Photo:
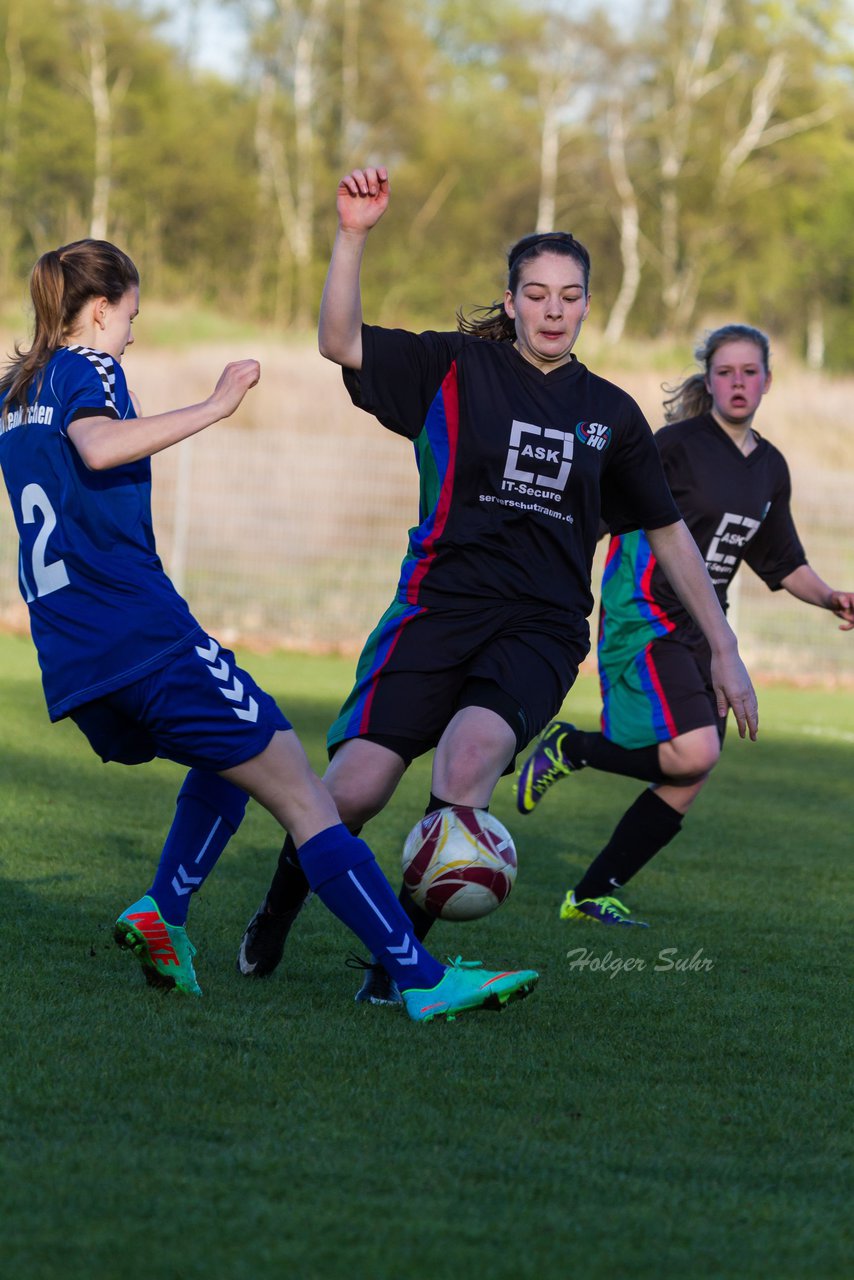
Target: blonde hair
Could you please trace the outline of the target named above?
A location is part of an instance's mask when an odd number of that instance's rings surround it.
[[[664,401],[665,422],[679,421],[699,416],[711,410],[713,399],[705,384],[715,352],[726,343],[736,341],[749,341],[759,348],[766,373],[770,370],[770,341],[766,334],[758,329],[744,324],[732,323],[708,332],[695,349],[695,358],[702,367],[702,371],[693,374],[673,386],[662,385],[667,397]]]

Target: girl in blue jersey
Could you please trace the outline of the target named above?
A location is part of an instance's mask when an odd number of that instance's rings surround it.
[[[563,901],[561,917],[617,925],[636,925],[619,898],[620,889],[680,832],[683,817],[699,795],[720,755],[725,727],[712,689],[709,648],[697,626],[682,607],[645,534],[614,529],[603,576],[598,655],[603,704],[601,733],[585,733],[564,722],[553,722],[519,773],[516,805],[526,814],[558,778],[585,766],[651,782],[622,817],[607,844]],[[743,560],[774,590],[782,588],[798,599],[835,613],[844,631],[854,627],[854,594],[830,588],[808,564],[791,515],[789,470],[781,453],[757,432],[753,420],[771,380],[769,342],[764,332],[735,323],[713,331],[695,353],[702,369],[675,388],[665,406],[668,423],[655,437],[673,495],[703,556],[722,605],[726,609],[728,588]]]
[[[385,807],[412,758],[435,747],[429,812],[447,805],[487,808],[498,779],[511,769],[515,755],[557,712],[588,649],[591,565],[601,515],[644,529],[714,651],[715,685],[722,712],[732,705],[742,734],[756,731],[756,699],[701,559],[669,492],[648,424],[631,398],[578,363],[572,349],[589,308],[589,256],[568,233],[528,236],[510,250],[506,295],[482,320],[462,322],[461,332],[417,334],[362,325],[360,264],[368,235],[389,205],[388,173],[380,168],[353,171],[338,186],[339,226],[321,305],[319,339],[321,354],[340,365],[352,399],[389,429],[414,441],[421,475],[421,518],[411,534],[395,598],[365,645],[352,692],[328,737],[332,759],[325,777],[345,822],[354,830]],[[238,956],[242,973],[270,973],[281,957],[285,936],[308,890],[287,841],[271,889],[246,931]],[[372,966],[360,996],[380,1003],[396,998],[380,964]],[[422,939],[433,921],[402,896]]]
[[[198,404],[150,417],[138,417],[120,364],[139,308],[139,278],[132,260],[110,243],[84,239],[47,253],[36,264],[30,280],[35,322],[33,345],[17,354],[1,379],[0,462],[20,535],[20,585],[29,610],[51,720],[71,717],[103,760],[133,765],[160,756],[190,767],[172,831],[151,889],[117,918],[115,940],[136,954],[150,983],[200,995],[185,927],[188,897],[202,883],[242,815],[246,792],[266,807],[295,838],[301,870],[317,895],[366,945],[376,949],[401,988],[409,1015],[418,1022],[500,1004],[529,993],[538,978],[535,972],[488,973],[476,966],[441,966],[420,945],[368,847],[343,826],[328,791],[311,770],[294,730],[273,701],[194,618],[164,572],[155,548],[150,511],[150,456],[233,414],[261,373],[255,360],[227,364],[209,398]]]

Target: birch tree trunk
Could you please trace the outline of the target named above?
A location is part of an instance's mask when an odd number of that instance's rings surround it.
[[[323,30],[329,0],[310,0],[302,7],[294,0],[276,0],[275,14],[264,29],[266,52],[260,87],[255,139],[263,190],[274,198],[283,238],[292,269],[293,320],[299,327],[308,328],[312,324],[314,299],[311,276],[314,240],[315,200],[314,184],[316,89],[315,50]],[[280,94],[289,92],[293,122],[292,147],[286,146],[285,129],[277,126],[276,102]],[[278,293],[280,303],[284,295],[285,253],[280,255]],[[281,305],[277,307],[277,320],[281,320]]]
[[[359,84],[359,68],[358,59],[361,0],[343,0],[341,99],[340,150],[339,159],[342,172],[352,167],[356,145],[357,104]]]
[[[308,328],[313,320],[313,300],[310,275],[312,261],[315,208],[314,167],[315,49],[325,16],[328,0],[311,0],[308,12],[300,26],[295,44],[294,91],[296,188],[295,215],[291,240],[296,272],[296,320],[299,327]]]
[[[823,369],[825,362],[825,331],[823,306],[820,298],[814,298],[809,305],[807,315],[806,350],[806,362],[809,369],[819,371]]]
[[[629,175],[626,159],[626,132],[622,107],[616,107],[609,113],[608,144],[609,163],[620,206],[620,247],[622,266],[621,285],[604,330],[604,340],[611,345],[621,341],[632,306],[637,296],[641,276],[640,243],[640,216],[635,191]]]
[[[538,206],[535,231],[542,234],[553,231],[555,227],[560,134],[558,93],[554,90],[547,95],[543,108],[540,145],[540,166]]]
[[[704,0],[698,32],[693,44],[678,47],[674,52],[670,101],[662,105],[659,135],[659,255],[666,331],[681,334],[693,319],[710,249],[714,244],[723,215],[737,174],[757,151],[826,122],[835,114],[831,104],[793,118],[771,123],[787,79],[786,53],[773,50],[752,86],[743,73],[737,82],[739,92],[750,100],[745,124],[735,130],[722,119],[720,152],[706,160],[716,166],[711,187],[711,206],[697,231],[689,238],[685,230],[681,198],[698,105],[709,94],[744,71],[741,55],[731,54],[715,68],[711,63],[724,18],[724,0]]]
[[[84,50],[87,66],[88,94],[93,109],[94,137],[94,165],[92,202],[89,234],[93,239],[107,239],[112,178],[112,112],[107,77],[106,50],[101,22],[94,14],[89,23],[89,31]]]
[[[130,69],[124,68],[119,71],[110,86],[108,75],[108,61],[102,14],[96,0],[86,5],[83,15],[83,32],[82,45],[84,73],[78,80],[82,92],[91,105],[93,115],[94,149],[92,195],[89,234],[94,239],[108,239],[113,178],[113,118],[114,108],[124,96],[131,77]]]
[[[8,75],[4,115],[2,153],[0,157],[0,286],[7,294],[13,269],[14,223],[13,202],[21,133],[21,109],[26,75],[21,44],[21,24],[22,0],[10,0],[7,13],[7,21],[4,45]]]

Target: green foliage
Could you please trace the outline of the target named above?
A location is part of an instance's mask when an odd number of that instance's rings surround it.
[[[730,0],[699,80],[685,80],[707,7],[701,0],[661,0],[654,20],[631,25],[603,7],[524,0],[329,0],[315,31],[311,0],[287,5],[217,0],[247,34],[247,60],[228,81],[194,73],[185,56],[166,43],[156,10],[125,0],[0,0],[0,290],[17,297],[34,258],[47,248],[91,231],[96,158],[91,47],[101,41],[109,100],[109,235],[127,247],[142,268],[147,296],[176,302],[183,297],[280,326],[313,324],[335,223],[334,188],[340,173],[359,163],[385,161],[392,171],[393,206],[369,250],[365,280],[366,315],[384,323],[451,326],[455,312],[501,295],[505,248],[536,224],[542,187],[541,148],[546,107],[555,109],[558,132],[555,222],[571,228],[592,250],[597,312],[604,324],[624,278],[619,239],[620,210],[609,151],[616,105],[626,120],[626,169],[637,204],[642,280],[628,320],[635,336],[689,337],[705,316],[724,312],[764,324],[796,351],[804,351],[808,324],[823,323],[829,365],[851,367],[854,263],[849,233],[854,165],[854,50],[844,0]],[[752,119],[758,85],[779,56],[784,71],[757,143],[721,177]],[[810,308],[791,305],[792,286],[810,295]],[[675,168],[664,163],[672,143],[685,148]],[[778,269],[783,260],[794,263],[796,279]]]
[[[561,783],[529,820],[513,815],[509,782],[498,788],[494,809],[518,840],[521,874],[509,904],[480,924],[435,927],[433,950],[540,968],[540,987],[528,1002],[449,1025],[414,1026],[400,1014],[353,1004],[354,976],[342,963],[352,940],[314,901],[300,920],[278,975],[253,984],[233,970],[239,934],[263,894],[280,842],[275,824],[255,807],[190,913],[204,998],[184,1001],[146,988],[134,962],[111,944],[112,919],[148,884],[182,772],[163,762],[132,770],[100,765],[71,723],[48,726],[29,642],[0,637],[3,778],[0,805],[5,956],[2,1220],[4,1259],[11,1274],[65,1280],[279,1276],[431,1280],[481,1273],[497,1280],[692,1276],[731,1280],[847,1275],[845,1149],[846,975],[841,941],[848,923],[853,705],[851,694],[762,690],[763,730],[758,744],[729,741],[716,775],[678,839],[633,885],[627,899],[651,929],[620,931],[558,921],[562,893],[601,844],[639,784],[588,772]],[[323,733],[352,677],[348,661],[273,655],[247,664],[290,712],[319,768]],[[398,850],[429,789],[428,761],[414,764],[389,809],[365,830],[388,873],[396,879]],[[568,704],[581,723],[594,723],[597,703],[593,682],[583,679]]]

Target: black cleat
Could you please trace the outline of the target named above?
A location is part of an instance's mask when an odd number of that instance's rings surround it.
[[[282,914],[272,914],[267,911],[266,898],[248,924],[240,944],[236,963],[238,971],[245,976],[266,977],[273,973],[281,961],[287,936],[304,903]]]
[[[380,1006],[397,1007],[403,1004],[402,996],[395,982],[380,963],[366,961],[353,954],[345,963],[350,967],[365,970],[363,983],[355,998],[356,1003],[369,1003]]]

